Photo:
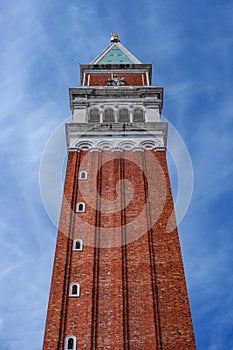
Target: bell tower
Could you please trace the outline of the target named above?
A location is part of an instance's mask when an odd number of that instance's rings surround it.
[[[90,64],[80,66],[81,86],[70,89],[70,104],[72,112],[72,121],[66,124],[66,133],[68,157],[66,174],[49,301],[44,340],[43,350],[113,349],[118,350],[196,350],[187,292],[166,159],[167,124],[161,120],[161,112],[163,104],[163,88],[151,85],[152,64],[143,64],[122,45],[117,34],[113,34],[109,46]]]

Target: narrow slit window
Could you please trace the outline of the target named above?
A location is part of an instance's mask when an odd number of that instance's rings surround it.
[[[85,203],[84,202],[80,202],[76,204],[76,212],[85,212]]]
[[[74,336],[69,336],[67,337],[66,337],[65,341],[65,345],[64,349],[67,350],[76,350],[76,337]]]
[[[86,180],[87,178],[87,171],[80,171],[79,174],[79,180]]]
[[[68,343],[68,350],[73,350],[74,348],[74,339],[73,338],[69,338]]]
[[[79,283],[74,282],[76,283],[71,283],[70,285],[69,292],[69,296],[74,297],[79,297],[80,295],[80,287]]]
[[[73,285],[72,288],[72,295],[77,295],[78,291],[77,285]]]
[[[76,251],[82,251],[83,249],[83,241],[80,239],[76,239],[78,240],[74,240],[73,245],[73,250]]]

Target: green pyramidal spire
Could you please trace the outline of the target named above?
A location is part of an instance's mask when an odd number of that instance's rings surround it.
[[[111,38],[111,44],[100,54],[97,57],[92,63],[93,64],[138,64],[142,63],[131,53],[121,44],[117,34],[113,34]]]
[[[98,63],[99,64],[133,64],[134,62],[121,50],[117,44],[113,45],[110,50],[102,57]]]

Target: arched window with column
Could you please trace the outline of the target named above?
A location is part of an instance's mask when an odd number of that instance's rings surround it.
[[[118,121],[121,122],[130,122],[129,110],[126,108],[123,108],[119,109],[119,114]]]
[[[134,108],[133,115],[133,121],[136,122],[144,122],[144,112],[142,108],[136,108],[135,110]]]
[[[95,108],[91,108],[93,109],[90,109],[89,114],[89,121],[92,122],[100,122],[100,113],[99,109]]]
[[[111,108],[107,108],[104,110],[103,121],[106,122],[115,122],[114,110]]]

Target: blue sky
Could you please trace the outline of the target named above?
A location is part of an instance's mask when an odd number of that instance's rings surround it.
[[[145,0],[141,2],[127,0],[121,1],[86,0],[78,1],[20,0],[14,3],[2,0],[0,10],[1,46],[0,59],[1,70],[0,89],[1,98],[0,139],[1,178],[0,221],[1,230],[0,241],[1,256],[0,269],[0,350],[28,349],[41,350],[57,228],[50,221],[42,204],[39,185],[39,172],[40,160],[45,144],[56,127],[70,115],[68,88],[79,85],[79,63],[89,63],[109,44],[110,32],[118,32],[122,43],[143,63],[153,63],[153,85],[165,86],[165,94],[163,114],[176,128],[183,138],[192,159],[194,171],[194,187],[191,205],[179,229],[196,340],[198,350],[233,350],[233,281],[232,268],[233,264],[232,211],[232,167],[233,93],[232,85],[233,75],[233,1]],[[171,179],[175,196],[177,188],[177,180],[174,164],[170,161]]]

